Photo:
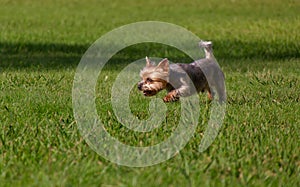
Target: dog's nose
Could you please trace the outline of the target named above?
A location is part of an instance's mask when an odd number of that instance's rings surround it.
[[[138,83],[138,89],[141,90],[142,90],[142,83]]]

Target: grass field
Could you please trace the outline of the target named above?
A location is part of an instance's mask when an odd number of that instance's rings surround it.
[[[0,0],[0,186],[300,186],[300,14],[300,2],[296,0],[254,0],[174,1],[163,1],[153,0],[148,3],[136,0],[98,1],[57,0],[53,1],[15,0],[17,1]],[[205,96],[200,94],[200,110],[199,126],[195,135],[184,148],[173,158],[158,165],[142,168],[132,168],[117,165],[106,160],[93,151],[85,142],[79,133],[72,109],[72,84],[76,68],[83,54],[94,41],[107,32],[122,25],[144,20],[153,20],[169,22],[185,27],[201,38],[214,41],[215,55],[226,76],[226,85],[228,100],[226,115],[222,128],[216,140],[203,154],[197,150],[208,115],[210,105]],[[176,127],[177,123],[179,104],[167,104],[168,109],[167,122],[151,133],[134,133],[120,125],[113,114],[110,102],[110,90],[114,80],[123,67],[135,60],[148,56],[167,57],[179,62],[189,62],[189,58],[181,52],[167,46],[155,44],[139,44],[125,49],[114,56],[106,66],[99,78],[97,97],[97,107],[99,115],[112,135],[129,145],[147,146],[160,142],[169,136]],[[139,94],[137,89],[132,89],[130,105],[134,114],[144,119],[148,117],[148,108],[149,98],[145,98]],[[106,84],[100,81],[104,75],[109,75]]]

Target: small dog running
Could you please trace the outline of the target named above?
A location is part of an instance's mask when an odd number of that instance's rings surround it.
[[[226,98],[225,88],[224,75],[222,71],[218,65],[213,54],[212,45],[212,41],[202,41],[198,44],[200,48],[204,48],[205,54],[205,58],[196,61],[189,64],[178,63],[174,64],[170,64],[167,58],[163,59],[157,66],[146,57],[146,65],[141,71],[139,76],[143,79],[138,84],[138,89],[143,92],[143,96],[152,96],[157,94],[160,90],[166,89],[168,93],[163,99],[164,102],[171,102],[178,101],[180,97],[186,97],[196,93],[203,92],[207,91],[209,99],[213,100],[216,94],[217,94],[220,103],[225,102]]]

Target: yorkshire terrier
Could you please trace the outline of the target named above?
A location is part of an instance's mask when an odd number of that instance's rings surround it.
[[[218,65],[213,54],[212,45],[212,41],[202,41],[198,44],[200,48],[204,48],[205,58],[196,61],[189,64],[178,63],[174,64],[169,64],[168,58],[163,59],[157,66],[146,57],[146,65],[141,71],[139,76],[143,79],[138,84],[138,89],[143,92],[143,95],[148,96],[152,96],[157,94],[160,90],[166,89],[168,93],[163,99],[164,102],[171,102],[179,100],[180,97],[186,97],[196,93],[207,91],[209,99],[212,100],[217,95],[220,103],[225,102],[226,98],[225,88],[224,75],[222,71]]]

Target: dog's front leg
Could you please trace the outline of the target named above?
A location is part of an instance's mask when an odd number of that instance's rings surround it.
[[[168,93],[163,99],[164,102],[169,102],[178,101],[180,97],[185,97],[190,95],[189,91],[189,87],[185,84],[182,85],[182,86],[176,89],[174,89],[168,92]]]
[[[175,90],[172,90],[169,92],[168,93],[163,99],[164,102],[172,102],[180,100],[179,99],[179,94],[178,90],[174,89]]]

